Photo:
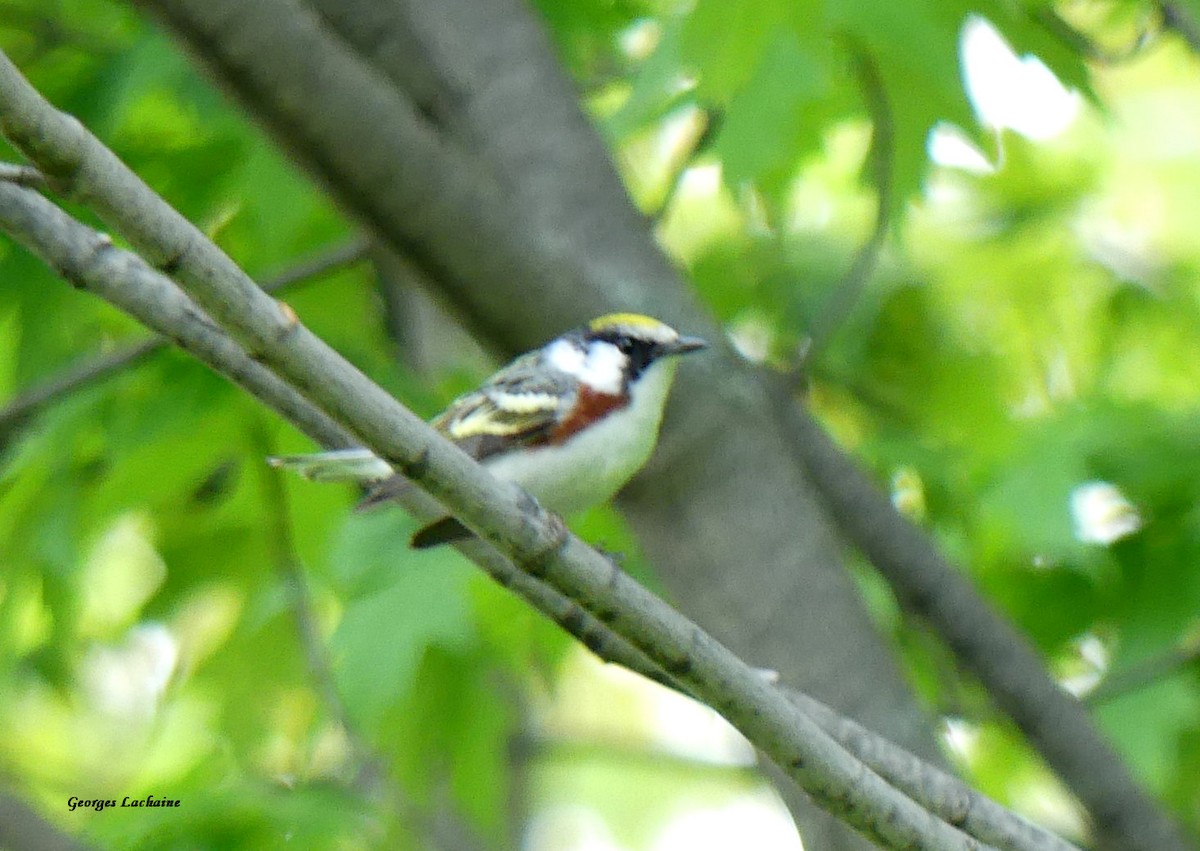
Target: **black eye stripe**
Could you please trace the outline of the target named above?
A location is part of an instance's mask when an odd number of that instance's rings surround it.
[[[627,359],[627,376],[629,380],[635,379],[660,355],[660,345],[654,341],[624,333],[615,329],[607,329],[586,336],[593,340],[603,341],[616,347]]]

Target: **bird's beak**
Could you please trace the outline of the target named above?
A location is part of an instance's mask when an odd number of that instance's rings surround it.
[[[673,343],[668,346],[668,354],[679,355],[685,354],[705,349],[709,344],[704,339],[697,337],[685,336],[681,336]]]

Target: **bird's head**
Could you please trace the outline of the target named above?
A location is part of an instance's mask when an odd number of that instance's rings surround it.
[[[589,347],[595,344],[607,344],[615,349],[621,357],[619,363],[627,381],[633,382],[650,366],[661,360],[697,351],[707,347],[707,342],[700,338],[680,335],[675,329],[657,319],[639,314],[625,313],[614,313],[594,319],[583,328],[581,334],[583,342]]]

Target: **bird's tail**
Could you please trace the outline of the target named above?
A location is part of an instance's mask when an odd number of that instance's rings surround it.
[[[267,460],[272,467],[288,469],[314,481],[323,482],[347,481],[368,484],[391,478],[394,474],[392,467],[365,448],[356,448],[310,454],[279,456],[271,456]]]

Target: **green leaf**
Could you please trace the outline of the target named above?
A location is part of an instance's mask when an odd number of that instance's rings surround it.
[[[805,45],[792,33],[783,31],[770,38],[751,77],[732,97],[716,138],[715,150],[722,160],[725,179],[734,187],[745,181],[760,181],[780,187],[793,173],[799,159],[816,150],[826,126],[829,108],[827,101],[832,95],[828,63],[813,55],[811,45]]]
[[[336,568],[360,590],[350,602],[331,642],[338,684],[350,710],[366,724],[373,727],[410,688],[423,655],[431,646],[464,647],[472,641],[475,634],[467,598],[467,581],[471,571],[453,551],[446,548],[419,553],[407,549],[409,524],[382,513],[376,517],[357,517],[350,522],[334,557],[340,564]]]
[[[1132,766],[1142,780],[1156,790],[1162,790],[1168,781],[1180,772],[1194,780],[1194,772],[1179,763],[1180,744],[1184,731],[1194,731],[1200,712],[1200,694],[1193,683],[1182,677],[1173,677],[1104,703],[1095,713],[1105,732],[1115,744],[1121,754]]]

